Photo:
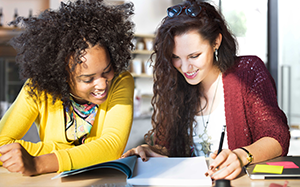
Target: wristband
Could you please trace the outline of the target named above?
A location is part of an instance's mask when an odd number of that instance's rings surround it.
[[[248,163],[243,167],[247,167],[253,160],[253,155],[246,149],[242,147],[238,148],[243,150],[247,153],[247,157]]]

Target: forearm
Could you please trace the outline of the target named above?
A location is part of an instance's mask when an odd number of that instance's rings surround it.
[[[52,172],[58,171],[58,161],[55,154],[53,153],[43,155],[34,157],[35,156],[30,155],[27,151],[21,144],[17,143],[13,143],[11,144],[5,145],[0,147],[0,161],[3,162],[3,167],[10,171],[11,172],[17,172],[27,176],[35,175]]]
[[[256,163],[260,162],[277,157],[281,155],[282,153],[282,148],[278,141],[273,138],[269,137],[264,137],[262,138],[250,145],[243,148],[245,148],[253,155],[253,159],[252,163]],[[238,156],[243,165],[243,166],[247,164],[248,164],[247,155],[247,153],[243,150],[238,148],[238,149],[233,150]]]
[[[59,166],[57,158],[55,154],[53,153],[49,153],[51,154],[47,154],[35,157],[34,159],[35,161],[35,165],[37,173],[35,174],[41,174],[53,172],[57,172],[59,170]]]

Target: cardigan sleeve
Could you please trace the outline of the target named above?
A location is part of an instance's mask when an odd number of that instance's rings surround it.
[[[20,92],[15,100],[6,112],[0,122],[0,146],[17,142],[21,144],[30,154],[36,156],[41,148],[43,146],[29,142],[24,141],[20,139],[26,134],[26,133],[34,122],[38,115],[38,104],[28,95],[27,91],[26,86],[23,86]],[[26,85],[27,81],[26,83],[23,85]]]
[[[236,98],[235,101],[240,101],[236,105],[241,106],[235,109],[236,113],[236,117],[240,123],[235,125],[230,131],[235,131],[235,137],[238,133],[240,138],[235,139],[235,145],[230,148],[235,148],[251,144],[263,137],[271,137],[277,140],[280,144],[282,148],[282,156],[287,155],[289,146],[290,135],[286,117],[282,110],[278,107],[277,99],[275,82],[262,61],[256,56],[239,57],[239,64],[235,72],[235,76],[239,78],[239,86],[241,94],[241,99]],[[245,112],[237,112],[239,108],[243,108]],[[240,116],[245,115],[245,118]],[[230,120],[231,123],[233,120]]]
[[[50,153],[54,150],[70,148],[74,146],[69,142],[62,140],[66,140],[66,137],[62,137],[64,130],[64,126],[63,109],[62,102],[58,100],[53,104],[52,96],[48,95],[47,101],[44,94],[39,95],[38,98],[33,98],[27,93],[29,87],[25,85],[29,82],[27,80],[15,100],[6,112],[0,122],[0,146],[1,146],[13,143],[20,143],[27,151],[30,155],[34,156],[38,156]],[[35,143],[28,141],[24,141],[22,138],[27,132],[33,124],[37,126],[38,131],[41,141]],[[55,129],[56,132],[49,130],[50,129]],[[47,134],[47,138],[45,138],[45,134]]]
[[[131,128],[133,116],[133,100],[134,82],[131,74],[127,72],[122,74],[119,79],[115,80],[109,92],[109,95],[105,103],[101,104],[99,111],[99,115],[97,116],[92,129],[91,136],[86,139],[85,144],[80,145],[69,149],[57,150],[54,151],[59,161],[59,172],[74,169],[76,169],[120,158],[120,157],[124,150],[128,139]]]
[[[49,108],[45,106],[51,104],[56,109],[57,113],[62,113],[62,106],[60,100],[53,104],[52,99],[49,95],[48,102],[44,100],[38,101],[34,99],[29,95],[27,91],[28,87],[25,85],[29,82],[26,82],[19,93],[15,100],[6,112],[0,122],[0,146],[13,143],[20,143],[27,151],[30,155],[34,156],[38,156],[44,154],[51,153],[55,149],[66,149],[72,147],[71,143],[66,142],[62,143],[62,141],[42,141],[35,143],[28,141],[21,140],[22,138],[34,123],[35,121],[38,128],[40,135],[46,132],[40,130],[40,119],[42,118],[46,119],[51,117],[52,121],[46,120],[48,125],[58,121],[58,119],[64,119],[57,115],[53,116],[49,115]],[[40,99],[44,97],[44,94],[39,96]],[[43,110],[48,112],[43,113]],[[58,133],[52,133],[54,135]],[[59,105],[59,109],[57,108]],[[63,124],[63,120],[61,123]],[[51,132],[48,133],[51,134]]]

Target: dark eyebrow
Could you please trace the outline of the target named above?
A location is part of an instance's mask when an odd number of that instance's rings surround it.
[[[91,74],[83,75],[85,74],[78,76],[77,77],[77,78],[84,77],[91,77],[95,75],[96,74]],[[107,65],[108,66],[104,68],[104,71],[111,66],[111,62]]]
[[[110,62],[106,68],[104,68],[104,71],[111,66],[112,63]]]
[[[95,75],[96,74],[90,74],[86,75],[82,75],[76,77],[78,78],[83,77],[91,77]]]
[[[173,53],[172,54],[172,55],[173,56],[178,56]]]
[[[197,51],[195,52],[194,52],[188,55],[189,56],[191,56],[201,54],[201,52]]]

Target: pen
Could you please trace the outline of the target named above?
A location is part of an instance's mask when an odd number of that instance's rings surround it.
[[[218,155],[222,150],[224,138],[226,127],[226,125],[223,125],[222,131],[220,139],[219,146],[217,154]],[[213,176],[227,168],[228,167],[224,167],[224,168],[215,173]],[[218,166],[215,168],[217,169],[220,167]]]
[[[226,127],[226,125],[223,125],[221,136],[219,144],[219,148],[218,149],[217,156],[222,150],[223,143]],[[217,171],[217,172],[212,175],[212,177],[219,173],[228,167],[225,167],[218,171],[216,170],[218,170],[219,166],[218,165],[215,169],[215,171]]]
[[[225,131],[226,129],[226,125],[224,125],[222,131],[220,141],[218,150],[217,154],[219,154],[222,150],[223,143]]]

